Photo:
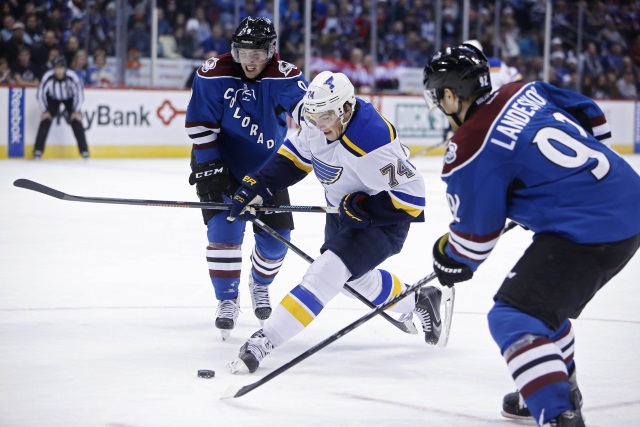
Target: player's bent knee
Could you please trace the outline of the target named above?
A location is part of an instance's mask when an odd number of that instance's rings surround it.
[[[494,340],[499,347],[502,353],[513,344],[527,335],[545,336],[547,337],[554,332],[540,320],[499,299],[489,312],[487,316],[489,329]]]

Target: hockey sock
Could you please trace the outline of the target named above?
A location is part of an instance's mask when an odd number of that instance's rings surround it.
[[[238,294],[238,288],[240,280],[242,258],[241,249],[241,245],[228,243],[210,243],[206,249],[206,256],[210,278],[218,300],[235,299]]]
[[[268,285],[272,282],[282,266],[287,249],[285,245],[275,239],[267,233],[262,232],[255,234],[255,244],[251,255],[252,269],[251,273],[255,282],[261,285]],[[275,230],[288,240],[290,236],[290,229]]]
[[[374,305],[379,306],[400,293],[404,291],[405,287],[398,277],[386,270],[378,269],[369,272],[359,278],[347,283],[362,295],[371,301]],[[391,306],[388,310],[400,313],[411,313],[415,307],[415,295],[412,295]],[[345,291],[343,293],[349,296],[353,296],[349,292]]]

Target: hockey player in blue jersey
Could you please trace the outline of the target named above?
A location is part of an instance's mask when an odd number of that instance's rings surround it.
[[[503,415],[512,418],[532,416],[540,426],[580,427],[585,425],[581,412],[582,397],[577,384],[574,357],[574,333],[569,319],[577,317],[596,293],[630,261],[640,245],[640,176],[620,157],[605,145],[611,133],[603,112],[590,98],[540,82],[507,84],[492,94],[487,60],[477,48],[465,44],[436,52],[424,69],[425,100],[430,108],[438,107],[447,117],[456,132],[446,149],[442,173],[453,218],[449,232],[437,241],[433,248],[434,269],[441,283],[447,286],[470,279],[497,243],[506,220],[511,219],[534,232],[533,241],[507,276],[495,296],[495,303],[488,315],[489,327],[520,393],[508,393],[503,403]],[[520,395],[526,405],[519,405]]]
[[[247,176],[234,197],[229,219],[252,214],[252,205],[260,204],[273,193],[296,183],[313,171],[324,188],[327,202],[339,208],[339,214],[326,214],[325,239],[320,255],[311,265],[298,285],[286,295],[260,330],[253,334],[241,348],[238,357],[228,365],[232,373],[254,372],[264,357],[305,328],[342,289],[346,282],[376,305],[382,304],[402,291],[404,287],[399,279],[389,272],[375,268],[383,261],[401,250],[412,222],[424,221],[425,189],[422,177],[408,159],[408,153],[400,142],[396,129],[367,102],[354,96],[354,86],[343,73],[322,72],[312,81],[304,101],[305,113],[300,132],[286,140],[276,156],[257,173]],[[390,309],[401,314],[402,322],[411,319],[414,312],[421,321],[427,343],[437,344],[444,330],[448,332],[451,316],[440,317],[441,290],[433,286],[426,286],[414,296],[404,298]]]
[[[272,23],[268,19],[247,17],[239,25],[233,35],[230,53],[208,59],[196,72],[186,115],[186,130],[193,143],[190,184],[195,184],[200,201],[222,202],[224,196],[231,197],[239,186],[238,182],[248,173],[258,170],[278,149],[284,140],[287,130],[286,114],[298,123],[303,97],[306,92],[306,82],[300,70],[293,65],[280,59],[275,49],[276,32]],[[203,210],[204,221],[207,226],[208,244],[206,254],[210,278],[219,302],[215,324],[225,340],[235,326],[239,312],[239,288],[241,272],[241,247],[246,226],[245,222],[227,223],[226,216],[219,211]],[[251,258],[252,266],[249,278],[249,286],[254,313],[261,322],[270,316],[271,310],[268,288],[281,266],[287,250],[286,246],[254,226],[255,244]],[[290,213],[264,215],[263,221],[289,239],[294,222]],[[271,201],[275,204],[289,204],[289,196],[286,190],[274,195]]]

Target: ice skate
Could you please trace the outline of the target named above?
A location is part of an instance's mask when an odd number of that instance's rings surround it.
[[[561,414],[557,417],[549,421],[542,426],[544,427],[585,427],[584,419],[582,417],[579,411],[567,410]]]
[[[220,330],[223,342],[230,336],[230,331],[234,328],[240,311],[239,304],[239,296],[238,298],[229,300],[221,300],[218,305],[215,323],[215,326]]]
[[[273,349],[274,347],[270,340],[264,336],[262,329],[253,334],[240,349],[238,357],[227,365],[232,374],[243,374],[255,372],[258,368],[261,360],[265,358]]]
[[[453,288],[446,288],[444,293],[439,289],[433,286],[424,286],[416,294],[416,305],[414,312],[420,319],[425,336],[425,341],[429,344],[444,347],[447,345],[452,316],[455,292]]]
[[[252,304],[255,316],[259,319],[261,326],[263,325],[265,320],[269,317],[272,311],[270,301],[269,290],[268,286],[256,284],[251,273],[249,279],[249,287],[251,295]]]
[[[516,419],[530,419],[532,416],[524,400],[518,391],[506,394],[503,399],[503,408],[501,413],[505,418]],[[571,400],[574,405],[576,412],[579,416],[582,416],[581,411],[583,404],[583,400],[582,395],[577,383],[576,374],[575,369],[569,378],[571,385]]]

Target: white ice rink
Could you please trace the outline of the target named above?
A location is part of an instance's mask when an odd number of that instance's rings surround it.
[[[272,353],[254,375],[232,376],[225,367],[248,336],[259,328],[247,293],[248,257],[254,240],[247,232],[241,288],[243,311],[229,341],[223,342],[213,324],[216,304],[205,261],[206,234],[199,210],[80,203],[59,200],[13,186],[14,179],[27,178],[74,195],[196,201],[195,190],[188,185],[189,160],[96,160],[84,163],[80,160],[0,161],[0,427],[159,427],[380,426],[534,426],[532,422],[507,421],[499,413],[503,394],[515,389],[500,353],[489,335],[486,318],[495,290],[530,241],[531,233],[518,228],[503,236],[492,255],[471,281],[458,285],[452,334],[446,350],[425,345],[422,337],[402,334],[378,316],[270,382],[237,399],[219,400],[226,386],[250,384],[368,312],[362,303],[340,294],[305,331]],[[578,378],[584,397],[588,427],[640,426],[640,254],[594,298],[575,325]],[[427,184],[427,223],[414,225],[402,252],[383,265],[408,283],[431,273],[431,244],[446,230],[450,217],[439,175],[440,157],[414,159]],[[318,255],[324,219],[322,214],[295,214],[294,243],[314,258]],[[271,290],[274,304],[299,281],[308,264],[291,251]],[[311,176],[291,189],[293,204],[323,204],[322,189]],[[214,379],[197,378],[197,369],[215,369]],[[626,158],[640,171],[640,155]]]

